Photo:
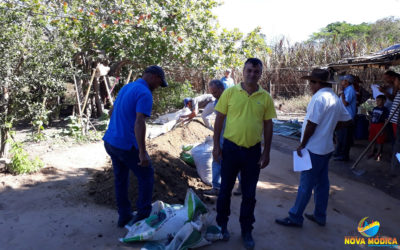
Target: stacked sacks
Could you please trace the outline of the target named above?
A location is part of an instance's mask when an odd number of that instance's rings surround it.
[[[142,248],[147,250],[160,249],[183,249],[199,247],[210,244],[211,242],[222,238],[220,230],[216,225],[212,225],[213,220],[208,213],[208,210],[204,204],[193,191],[189,189],[186,196],[184,205],[169,205],[159,201],[154,203],[151,215],[146,219],[138,222],[132,225],[125,226],[129,230],[125,238],[120,239],[122,242],[155,241],[147,244]]]

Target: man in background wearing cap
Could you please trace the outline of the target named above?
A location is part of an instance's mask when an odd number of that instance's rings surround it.
[[[115,179],[115,191],[119,217],[118,222],[118,227],[123,227],[131,221],[135,222],[148,217],[151,211],[151,207],[154,177],[154,171],[148,155],[146,151],[145,140],[146,129],[145,118],[151,116],[153,101],[152,92],[159,87],[168,87],[163,69],[158,66],[151,66],[146,68],[141,78],[124,86],[119,92],[113,108],[108,128],[103,138],[106,151],[110,155],[112,162]],[[132,170],[138,180],[138,197],[136,203],[138,212],[134,218],[132,215],[131,204],[128,197],[129,177],[129,170]]]
[[[188,107],[190,109],[191,113],[187,115],[183,115],[179,117],[182,119],[190,120],[197,116],[199,112],[199,108],[203,108],[204,109],[202,115],[203,122],[205,123],[206,127],[210,127],[211,126],[209,123],[208,119],[206,119],[206,117],[214,112],[213,105],[215,98],[210,94],[205,94],[192,98],[185,98],[184,101],[184,107]]]
[[[301,78],[309,81],[309,85],[313,96],[307,108],[306,116],[303,123],[301,141],[297,151],[298,156],[302,157],[302,149],[306,149],[310,155],[312,168],[301,172],[300,182],[296,199],[294,206],[290,209],[288,217],[281,219],[276,219],[276,223],[285,226],[298,227],[302,227],[303,221],[303,213],[310,199],[313,190],[314,188],[314,198],[315,208],[313,214],[305,214],[305,217],[323,227],[326,222],[326,214],[329,192],[328,164],[332,153],[334,151],[333,138],[334,131],[337,126],[346,125],[352,122],[351,117],[342,104],[339,98],[332,90],[332,84],[329,80],[329,71],[321,69],[314,69],[310,75]]]
[[[352,75],[344,75],[339,78],[341,85],[341,91],[339,94],[340,99],[343,104],[353,120],[354,120],[356,113],[356,103],[357,101],[356,96],[356,92],[353,86],[354,78]],[[348,127],[341,128],[336,131],[336,135],[337,141],[336,150],[334,156],[335,156],[334,161],[349,161],[350,149],[353,143],[354,131],[354,126],[350,126]]]
[[[234,86],[234,81],[231,77],[230,74],[231,76],[231,71],[230,69],[226,69],[224,73],[224,77],[221,78],[221,81],[224,85],[225,89],[229,88],[230,87]]]

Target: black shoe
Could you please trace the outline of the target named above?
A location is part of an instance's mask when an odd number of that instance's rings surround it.
[[[242,233],[242,238],[243,244],[246,249],[254,249],[255,245],[254,239],[253,238],[251,232],[244,232],[246,233]]]
[[[117,224],[118,227],[122,228],[126,225],[132,220],[133,216],[131,215],[128,217],[122,217],[122,218],[120,217]]]
[[[223,237],[222,240],[225,241],[229,241],[230,237],[230,234],[228,230],[227,231],[227,226],[223,226],[225,227],[221,227],[221,233]]]
[[[216,196],[218,196],[219,192],[219,189],[213,188],[212,189],[206,190],[203,192],[205,195]]]
[[[306,214],[305,212],[304,216],[311,221],[312,221],[319,225],[320,226],[325,226],[325,221],[324,223],[317,221],[314,215],[312,214]]]
[[[284,226],[293,227],[302,227],[302,224],[298,224],[293,222],[289,217],[285,217],[287,218],[280,219],[276,219],[275,221],[276,223]]]
[[[131,220],[127,223],[126,224],[130,226],[134,225],[135,223],[144,219],[148,218],[148,216],[140,216],[136,214],[136,215],[131,218]]]

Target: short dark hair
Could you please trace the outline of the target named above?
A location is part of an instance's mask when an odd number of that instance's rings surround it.
[[[400,79],[400,74],[397,73],[391,70],[389,70],[387,71],[383,74],[391,77],[395,77]]]
[[[331,83],[323,82],[319,82],[319,84],[323,87],[327,87],[332,88],[332,84]]]
[[[248,58],[244,64],[245,67],[247,63],[253,64],[251,65],[256,66],[260,65],[262,69],[263,66],[262,61],[260,59],[256,58]]]
[[[223,82],[217,79],[213,79],[215,80],[211,80],[209,83],[209,86],[214,86],[218,88],[219,89],[224,90],[225,88],[224,84],[222,83]]]
[[[381,100],[386,101],[386,96],[384,95],[379,95],[375,98],[378,99],[383,99]]]

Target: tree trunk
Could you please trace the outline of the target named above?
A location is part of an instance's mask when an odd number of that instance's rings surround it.
[[[95,78],[94,82],[93,83],[95,99],[96,111],[97,111],[96,116],[97,118],[101,116],[103,112],[103,105],[101,101],[100,94],[100,87],[99,83],[98,78]]]
[[[7,141],[9,136],[9,129],[7,128],[1,128],[0,131],[0,139],[1,143],[0,148],[0,158],[8,158],[9,145]]]
[[[0,127],[0,158],[7,158],[8,154],[9,146],[7,141],[9,136],[9,127],[4,125],[7,125],[3,123],[3,127]],[[0,98],[1,98],[0,102],[4,104],[0,109],[2,115],[4,120],[4,123],[6,123],[8,119],[9,105],[9,98],[8,87],[7,83],[4,84],[6,85],[2,87],[2,91],[3,95]]]
[[[202,92],[204,92],[206,91],[206,82],[205,77],[203,71],[201,73],[202,85],[202,89],[203,87]]]

